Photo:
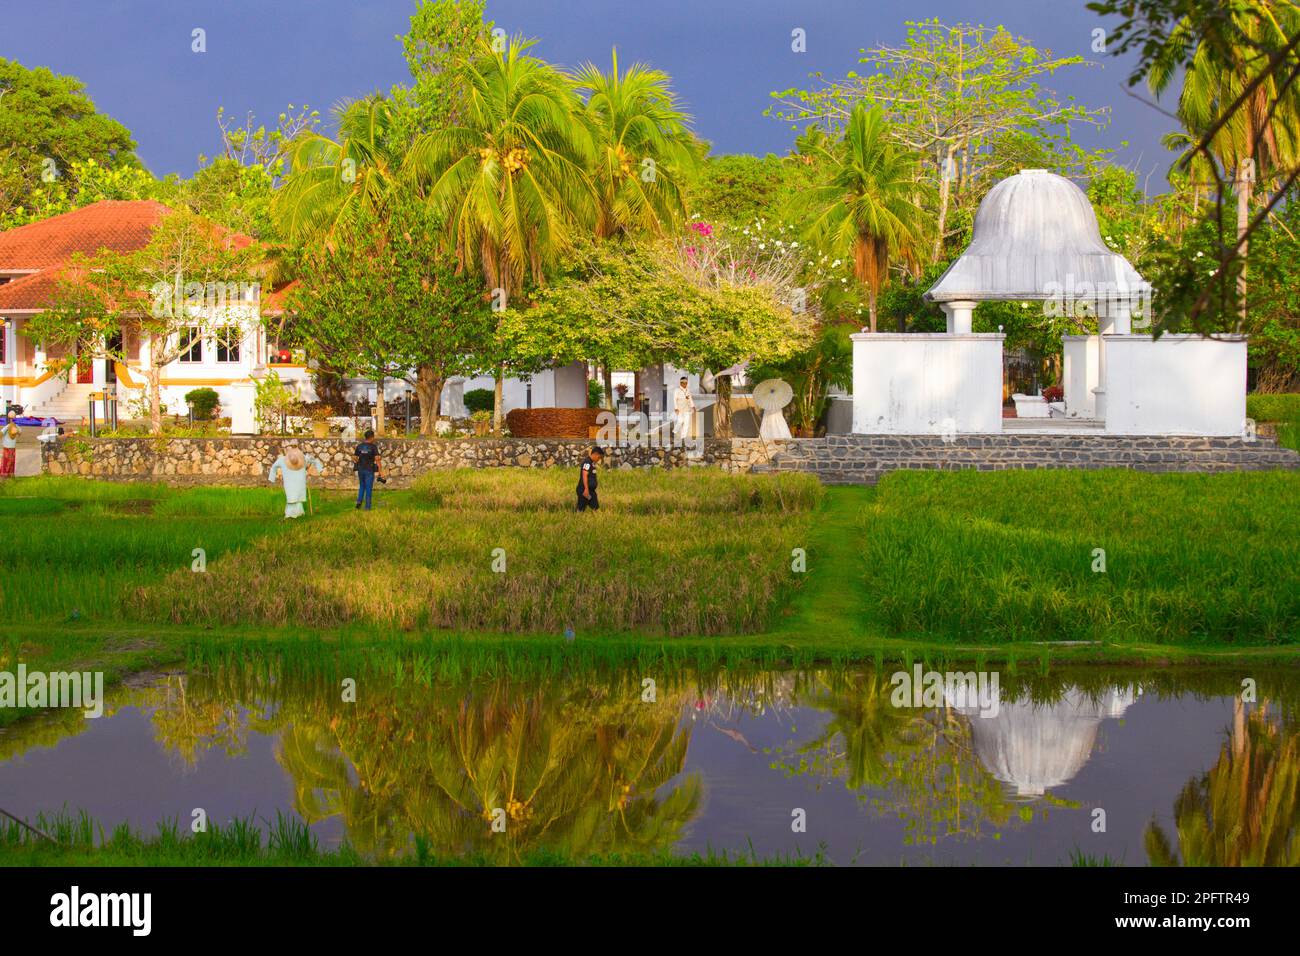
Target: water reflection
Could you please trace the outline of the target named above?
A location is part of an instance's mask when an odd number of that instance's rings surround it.
[[[953,707],[969,718],[975,751],[982,765],[999,780],[1010,786],[1018,797],[1040,797],[1072,780],[1090,757],[1096,745],[1098,731],[1103,719],[1120,719],[1141,693],[1140,689],[1109,688],[1098,697],[1086,694],[1074,686],[1063,692],[1058,700],[1040,704],[1028,697],[1009,702],[1002,702],[995,716],[982,716],[978,707]]]
[[[116,691],[100,722],[59,715],[18,725],[0,736],[0,794],[19,812],[58,809],[53,793],[101,818],[127,801],[136,825],[188,814],[192,792],[211,793],[215,781],[256,796],[259,814],[294,811],[329,843],[344,839],[364,854],[389,858],[418,848],[509,863],[540,849],[575,855],[699,849],[807,854],[821,845],[835,862],[1063,863],[1074,851],[1131,863],[1216,865],[1295,864],[1300,843],[1300,763],[1294,717],[1300,682],[1289,672],[1258,676],[1261,704],[1241,703],[1236,675],[1215,672],[1003,676],[1000,702],[992,716],[950,698],[933,707],[900,707],[891,702],[889,675],[869,668],[682,674],[657,678],[648,697],[641,674],[570,674],[533,679],[443,679],[417,663],[359,675],[355,703],[344,702],[337,675],[226,665]],[[1096,835],[1088,810],[1106,806],[1111,830]],[[791,829],[791,809],[803,808],[810,822],[806,835]],[[144,727],[149,745],[167,757],[159,766],[139,750]],[[101,756],[106,769],[88,772],[87,752]]]

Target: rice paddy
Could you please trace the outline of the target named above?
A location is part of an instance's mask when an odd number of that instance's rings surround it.
[[[1297,643],[1300,629],[1300,474],[1279,472],[1202,475],[1150,475],[1128,472],[1051,471],[993,473],[899,473],[881,484],[861,523],[870,622],[890,632],[980,643],[1102,640],[1167,644],[1276,645]]]
[[[1295,474],[1147,475],[1124,472],[899,473],[872,489],[825,489],[806,476],[735,477],[712,471],[608,472],[602,476],[602,512],[574,515],[569,472],[518,469],[435,473],[403,492],[380,491],[378,510],[358,515],[346,493],[316,494],[314,515],[295,522],[280,521],[281,498],[275,488],[179,488],[49,478],[16,480],[0,486],[0,615],[12,625],[154,627],[200,639],[211,630],[252,632],[255,640],[308,628],[380,639],[403,633],[535,641],[536,637],[596,639],[632,654],[645,638],[672,637],[725,651],[741,640],[753,654],[853,656],[899,641],[956,647],[994,648],[1042,642],[1091,641],[1122,647],[1286,649],[1300,634],[1300,478]],[[204,572],[195,574],[195,549],[203,549]],[[798,572],[797,549],[803,549],[808,572]]]

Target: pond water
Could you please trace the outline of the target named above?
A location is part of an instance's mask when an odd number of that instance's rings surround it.
[[[642,850],[814,856],[839,864],[1069,865],[1074,854],[1130,865],[1172,861],[1215,864],[1294,863],[1300,840],[1300,741],[1296,721],[1300,679],[1293,671],[1083,670],[1032,676],[1003,673],[990,698],[962,699],[951,683],[939,698],[898,696],[897,668],[675,674],[571,674],[534,679],[438,679],[403,667],[356,677],[356,702],[344,702],[340,674],[293,676],[264,668],[218,666],[203,672],[164,674],[113,692],[99,720],[66,713],[29,720],[0,732],[0,807],[30,819],[40,811],[85,810],[107,828],[124,821],[144,831],[203,807],[211,821],[293,814],[307,822],[325,848],[346,841],[365,854],[381,857],[410,851],[417,835],[440,854],[480,853],[505,863],[532,849],[551,848],[579,853]]]

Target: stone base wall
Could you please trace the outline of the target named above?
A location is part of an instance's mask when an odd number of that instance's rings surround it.
[[[77,475],[123,481],[162,481],[174,484],[258,485],[266,482],[269,468],[288,440],[295,440],[304,453],[320,459],[326,467],[319,484],[331,489],[355,486],[352,450],[356,442],[337,439],[259,437],[206,439],[180,438],[89,439],[71,436],[42,446],[42,472],[53,475]],[[586,439],[503,439],[411,440],[379,439],[383,470],[392,487],[406,487],[423,472],[442,469],[500,467],[578,467],[593,443]],[[746,472],[785,444],[754,439],[707,440],[699,454],[691,456],[685,448],[607,447],[606,466],[611,468],[684,467],[718,467],[731,472]]]
[[[755,463],[755,472],[809,472],[832,484],[873,484],[888,472],[905,469],[955,470],[959,469],[992,470],[1059,468],[1097,469],[1122,468],[1150,472],[1211,472],[1300,468],[1300,454],[1264,438],[1250,442],[1235,438],[1117,436],[1056,434],[958,436],[951,441],[935,435],[885,436],[833,436],[822,439],[793,439],[768,463]]]

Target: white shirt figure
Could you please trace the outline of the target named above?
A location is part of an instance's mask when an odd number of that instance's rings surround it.
[[[680,384],[674,395],[674,409],[676,420],[676,433],[679,438],[684,439],[692,436],[696,406],[687,384]]]
[[[269,481],[275,482],[278,474],[282,481],[286,499],[285,518],[297,518],[303,514],[303,504],[307,499],[307,481],[309,468],[315,466],[319,475],[323,470],[323,465],[315,456],[303,454],[292,448],[288,453],[278,457],[272,465],[268,477]]]

